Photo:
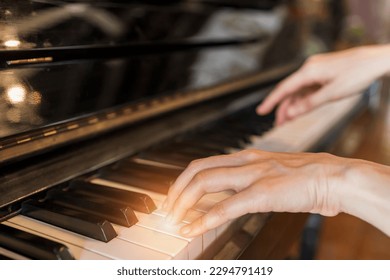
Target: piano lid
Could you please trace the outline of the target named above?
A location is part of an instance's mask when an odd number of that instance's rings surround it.
[[[22,145],[36,138],[49,136],[83,126],[82,122],[91,124],[97,121],[112,119],[119,114],[130,114],[150,109],[151,104],[159,107],[150,114],[143,112],[143,118],[201,101],[229,92],[225,87],[224,92],[217,90],[218,94],[210,94],[206,91],[264,70],[263,60],[272,56],[272,42],[279,33],[289,15],[289,11],[285,5],[279,5],[279,0],[269,6],[270,1],[245,1],[240,5],[232,5],[232,1],[170,1],[165,6],[153,1],[52,1],[45,0],[24,1],[2,1],[0,13],[0,23],[3,31],[0,36],[0,151],[16,145]],[[296,60],[301,54],[295,50],[283,63]],[[1,161],[21,154],[16,153],[0,158]],[[127,123],[135,118],[125,118]]]

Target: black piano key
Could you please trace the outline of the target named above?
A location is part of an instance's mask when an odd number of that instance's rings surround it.
[[[170,145],[171,147],[179,149],[177,150],[192,151],[195,153],[202,154],[205,156],[219,155],[220,154],[226,153],[226,150],[211,146],[208,146],[203,143],[197,143],[188,139],[175,139]]]
[[[178,145],[175,143],[171,143],[173,144],[163,146],[158,148],[152,151],[157,151],[167,153],[184,156],[186,157],[197,158],[202,158],[211,156],[219,154],[216,150],[208,149],[196,146],[192,146]]]
[[[250,139],[251,134],[246,131],[245,131],[242,129],[234,129],[231,127],[226,127],[220,126],[218,125],[217,127],[213,129],[213,134],[219,135],[223,135],[224,138],[233,139],[234,139],[243,143],[246,144],[251,142]]]
[[[221,127],[224,128],[228,129],[229,128],[240,133],[242,133],[252,135],[261,135],[264,133],[264,129],[259,126],[259,125],[254,123],[249,120],[244,123],[242,121],[230,120],[226,120]]]
[[[30,200],[22,204],[22,214],[29,217],[69,230],[91,238],[106,242],[110,241],[117,236],[117,235],[112,225],[105,219],[66,207],[54,204],[49,201],[34,201]]]
[[[157,169],[140,168],[136,167],[137,163],[133,164],[131,163],[129,164],[125,163],[123,164],[119,164],[111,166],[111,167],[107,169],[110,170],[117,172],[122,172],[132,176],[134,176],[142,178],[153,178],[157,181],[161,181],[169,184],[175,180],[180,172],[177,172],[180,170],[175,170],[176,172],[174,173],[165,173],[157,167]]]
[[[32,234],[15,228],[0,224],[0,247],[1,247],[15,253],[26,257],[30,259],[47,260],[53,259],[62,260],[70,260],[75,258],[71,254],[66,246],[60,243],[38,236]]]
[[[245,121],[241,122],[237,121],[230,121],[224,120],[217,126],[221,129],[222,129],[230,131],[235,134],[242,135],[247,139],[251,137],[250,136],[254,135],[258,135],[263,133],[263,131],[260,132],[259,130],[255,128],[255,124],[250,121]]]
[[[176,155],[178,154],[169,153],[165,153],[160,151],[152,151],[148,150],[137,154],[137,158],[143,159],[146,160],[153,161],[178,167],[181,168],[186,168],[190,162],[194,160],[200,158],[196,156]]]
[[[190,149],[180,148],[176,148],[172,145],[173,146],[163,147],[161,148],[148,150],[147,153],[150,153],[156,155],[164,156],[169,159],[174,160],[182,161],[186,163],[187,165],[191,160],[207,157],[213,155],[213,154],[198,151],[194,151]]]
[[[147,164],[138,163],[134,161],[134,158],[129,158],[125,160],[122,160],[119,164],[115,165],[115,168],[123,168],[127,170],[131,170],[135,172],[148,172],[154,174],[161,174],[171,178],[176,178],[180,175],[183,170],[184,169],[175,169],[163,167],[147,165]]]
[[[213,143],[217,145],[220,149],[237,148],[242,148],[244,147],[244,143],[239,139],[235,138],[231,138],[227,135],[223,135],[214,133],[210,131],[204,131],[202,132],[192,136],[190,139],[196,142],[203,143]]]
[[[248,130],[254,135],[261,135],[270,129],[274,126],[274,115],[272,114],[265,116],[258,116],[253,109],[253,110],[246,112],[241,113],[227,118],[222,121],[227,125],[235,127],[242,127]]]
[[[133,210],[148,214],[153,212],[157,208],[154,202],[148,195],[141,193],[109,187],[103,186],[80,180],[75,180],[71,182],[68,192],[69,191],[73,193],[78,193],[90,196],[97,198],[103,199],[108,202],[112,202],[116,203],[123,204],[130,206]],[[111,180],[103,176],[100,177],[104,179]]]
[[[144,189],[163,194],[167,194],[170,187],[173,181],[165,181],[158,178],[153,178],[152,175],[146,176],[148,175],[143,176],[139,174],[135,175],[122,170],[118,170],[112,171],[106,170],[101,172],[100,178],[105,179],[111,181],[122,183],[127,185]]]
[[[230,147],[222,147],[216,143],[212,142],[200,142],[193,139],[190,138],[192,137],[185,137],[187,138],[183,138],[177,139],[175,140],[174,144],[179,144],[193,146],[204,148],[213,149],[219,152],[217,153],[219,154],[223,154],[227,153],[227,149]]]
[[[110,222],[118,224],[127,227],[134,225],[138,220],[133,210],[129,207],[123,204],[119,204],[111,202],[103,201],[97,201],[92,198],[85,195],[76,195],[68,192],[55,190],[57,191],[48,191],[48,199],[52,203],[84,212],[101,217],[108,220]]]

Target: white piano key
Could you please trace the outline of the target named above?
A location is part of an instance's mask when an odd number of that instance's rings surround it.
[[[230,227],[232,226],[233,222],[234,221],[229,221],[225,223],[216,228],[216,238],[217,238],[224,234],[229,228]]]
[[[167,234],[186,241],[189,243],[188,247],[189,259],[195,259],[200,257],[203,251],[203,236],[200,236],[192,238],[186,238],[182,236],[179,232],[180,228],[186,224],[180,223],[176,225],[169,224],[164,217],[152,214],[146,214],[138,212],[135,212],[139,221],[136,225],[150,229],[159,232]]]
[[[4,248],[0,247],[0,254],[9,258],[13,260],[30,260],[30,259],[24,256],[17,253],[11,251]]]
[[[197,211],[192,209],[189,209],[186,215],[183,219],[182,222],[188,224],[192,222],[203,215],[204,215],[204,212]],[[158,215],[165,218],[167,216],[167,212],[164,211],[159,208],[153,212],[153,214]]]
[[[203,234],[202,238],[204,239],[202,241],[203,245],[203,250],[204,250],[209,246],[216,240],[217,236],[217,229],[212,229],[207,232]],[[205,212],[201,212],[190,209],[187,213],[182,222],[186,224],[190,224],[191,223],[205,214]],[[165,218],[166,216],[166,212],[162,212],[159,208],[152,213],[158,215]]]
[[[188,241],[171,236],[163,233],[138,226],[134,226],[127,228],[122,226],[114,225],[114,227],[118,234],[118,238],[125,240],[156,251],[169,255],[174,259],[189,259],[188,245],[189,243]]]
[[[218,228],[210,230],[203,234],[202,238],[203,246],[203,251],[204,251],[216,240],[218,236],[217,237],[217,232]]]
[[[246,147],[276,152],[303,152],[309,149],[330,131],[340,120],[352,110],[361,99],[361,96],[357,95],[334,102],[329,103],[286,123],[267,132],[261,136],[256,136],[252,137],[252,143]]]
[[[159,194],[151,191],[145,190],[130,186],[102,179],[96,179],[91,180],[92,183],[99,184],[112,187],[144,193],[149,195],[155,203],[158,209],[152,213],[165,219],[166,215],[161,209],[161,206],[166,197],[165,195]],[[186,224],[190,223],[201,216],[214,206],[216,202],[214,201],[219,201],[227,197],[227,193],[218,194],[212,194],[211,199],[206,198],[201,200],[195,205],[194,209],[190,209],[182,222]],[[216,229],[212,229],[206,233],[202,235],[202,250],[203,250],[212,243],[214,242],[217,237],[217,233]],[[192,246],[190,246],[191,250],[191,256],[199,254],[196,252],[193,254]]]
[[[4,224],[11,227],[17,228],[17,229],[25,231],[35,235],[61,243],[67,246],[69,249],[72,255],[77,259],[94,260],[106,260],[111,259],[90,251],[78,246],[71,244],[52,236],[49,236],[40,232],[38,232],[30,228],[28,228],[6,221],[5,220]]]
[[[172,259],[172,257],[168,255],[128,242],[118,238],[113,239],[107,243],[95,240],[48,224],[19,215],[8,220],[10,223],[18,225],[22,227],[32,229],[37,232],[56,238],[61,241],[80,247],[112,259],[135,260],[163,260]]]

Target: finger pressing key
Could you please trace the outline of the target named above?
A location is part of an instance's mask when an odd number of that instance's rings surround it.
[[[217,227],[231,220],[253,211],[251,208],[252,203],[248,203],[251,199],[252,195],[251,191],[245,191],[238,193],[227,199],[217,204],[207,213],[203,216],[196,220],[192,223],[181,228],[180,233],[181,234],[186,237],[191,237],[199,235],[209,230]]]

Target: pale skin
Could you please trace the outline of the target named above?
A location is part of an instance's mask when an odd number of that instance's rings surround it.
[[[390,236],[390,167],[362,160],[343,158],[324,153],[276,153],[257,150],[245,150],[233,154],[216,156],[194,161],[186,168],[171,187],[163,208],[169,213],[167,219],[174,223],[183,219],[187,211],[205,194],[228,190],[234,191],[233,195],[217,204],[207,213],[192,223],[181,228],[181,234],[189,237],[199,235],[228,221],[248,213],[265,212],[301,212],[316,213],[326,216],[334,216],[342,212],[356,216],[370,223]],[[258,114],[267,114],[278,106],[276,116],[276,125],[280,125],[323,104],[362,92],[374,80],[390,73],[390,45],[362,47],[340,52],[318,55],[311,58],[296,72],[279,84],[257,108]]]

